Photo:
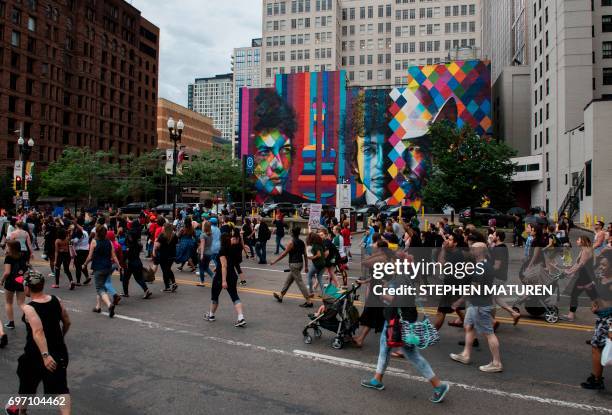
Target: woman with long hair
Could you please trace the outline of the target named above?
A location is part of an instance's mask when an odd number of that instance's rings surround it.
[[[210,268],[210,263],[213,257],[212,254],[212,229],[210,221],[203,222],[203,230],[200,236],[200,245],[199,249],[200,253],[199,270],[199,277],[200,281],[197,286],[204,286],[205,274],[209,275],[211,279],[214,277],[214,274]]]
[[[178,287],[172,269],[172,264],[174,263],[176,256],[176,248],[178,241],[171,223],[164,223],[162,231],[156,241],[154,246],[153,255],[156,259],[162,271],[164,284],[165,288],[161,291],[167,293],[176,291]]]
[[[178,243],[176,251],[176,258],[175,262],[180,265],[176,268],[181,272],[183,269],[183,265],[187,262],[191,268],[191,272],[194,272],[196,268],[192,260],[193,252],[195,249],[195,230],[193,226],[191,218],[188,217],[183,220],[183,226],[178,233]]]
[[[244,317],[242,304],[237,292],[237,288],[238,276],[236,270],[236,265],[232,253],[232,237],[228,234],[221,235],[221,248],[219,254],[219,260],[220,266],[216,269],[212,284],[211,297],[211,302],[209,312],[205,313],[204,319],[213,323],[216,319],[215,314],[218,308],[218,300],[222,289],[226,289],[233,303],[237,318],[235,327],[242,327],[246,326],[246,321]]]
[[[23,307],[25,300],[23,285],[23,275],[27,270],[27,264],[21,256],[20,245],[18,241],[12,240],[7,242],[7,252],[4,261],[4,271],[2,277],[1,284],[4,288],[5,292],[5,309],[8,320],[6,327],[11,329],[15,329],[14,318],[13,304],[15,296],[19,308]]]
[[[103,225],[97,225],[95,232],[95,239],[91,243],[88,257],[85,262],[85,266],[91,262],[96,290],[96,305],[93,311],[97,313],[101,313],[101,301],[108,307],[108,313],[110,318],[114,317],[115,304],[112,301],[107,288],[107,283],[111,277],[113,264],[120,268],[120,264],[116,256],[112,243],[106,238],[107,230]]]
[[[142,231],[138,219],[134,219],[130,230],[127,235],[126,242],[127,249],[125,259],[126,268],[122,277],[123,297],[129,297],[129,284],[131,276],[133,275],[136,282],[142,289],[144,293],[143,299],[151,298],[152,294],[144,280],[143,273],[143,265],[140,256],[142,251],[141,238],[141,233]]]
[[[75,250],[76,254],[74,262],[76,277],[76,285],[81,286],[81,273],[86,277],[82,285],[87,285],[91,280],[87,268],[83,266],[89,251],[89,236],[87,231],[83,227],[85,223],[85,220],[83,216],[79,216],[76,221],[74,229],[72,233],[72,244]]]
[[[57,237],[55,241],[55,256],[54,260],[55,268],[54,266],[55,283],[50,287],[55,288],[59,288],[60,270],[62,265],[70,283],[70,290],[74,290],[76,284],[73,280],[70,268],[71,257],[70,250],[70,238],[68,232],[63,228],[59,228],[57,232]]]
[[[307,276],[307,284],[310,297],[314,297],[312,278],[316,275],[319,287],[323,292],[323,275],[325,268],[324,244],[322,238],[315,232],[311,232],[308,236],[306,242],[307,248],[308,246],[311,254],[306,256],[312,263],[313,266],[309,269]]]
[[[24,260],[28,263],[34,258],[33,253],[33,248],[30,235],[27,224],[21,221],[16,222],[16,227],[11,233],[7,235],[7,240],[17,240],[20,244],[20,254]]]
[[[574,276],[573,287],[570,296],[570,309],[568,314],[561,317],[565,320],[570,321],[574,321],[578,305],[578,298],[584,290],[593,301],[595,298],[594,292],[586,288],[593,282],[594,276],[594,256],[591,239],[586,236],[579,236],[576,241],[577,245],[580,249],[576,262],[573,266],[566,270],[566,274]]]

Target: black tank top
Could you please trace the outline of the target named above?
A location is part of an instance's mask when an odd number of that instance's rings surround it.
[[[32,301],[28,304],[33,307],[41,320],[46,340],[49,353],[57,360],[57,358],[67,358],[68,355],[66,345],[65,346],[61,322],[62,313],[60,303],[57,297],[51,295],[51,300],[45,303],[41,303]],[[33,357],[37,357],[42,360],[41,352],[36,344],[33,337],[33,333],[30,324],[26,321],[27,336],[24,351],[26,355]]]
[[[289,253],[289,263],[302,263],[304,259],[305,247],[304,242],[298,238],[292,238],[293,245],[293,249]]]

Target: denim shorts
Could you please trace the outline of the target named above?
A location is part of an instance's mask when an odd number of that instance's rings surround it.
[[[470,305],[467,309],[464,320],[464,326],[472,326],[479,334],[488,335],[494,333],[493,324],[494,319],[493,316],[494,306],[476,306]]]

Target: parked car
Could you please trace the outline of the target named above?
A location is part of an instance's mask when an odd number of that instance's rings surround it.
[[[145,202],[132,202],[134,203],[130,203],[123,207],[119,208],[122,213],[125,214],[139,214],[150,206]]]
[[[287,216],[291,216],[295,214],[296,210],[295,206],[293,204],[286,202],[282,202],[278,203],[272,203],[267,205],[262,208],[261,213],[262,217],[272,217],[274,213],[277,209],[280,210],[283,215]]]
[[[402,221],[406,222],[410,221],[417,213],[415,209],[410,206],[405,206],[395,205],[393,206],[388,206],[380,211],[381,215],[382,215],[386,218],[393,218],[398,219],[401,209]]]
[[[237,217],[242,215],[242,204],[241,202],[237,202],[235,203],[230,204],[229,209],[230,212],[235,209]],[[258,206],[258,204],[254,202],[245,202],[245,211],[246,209],[245,215],[251,215],[253,209],[257,210]]]
[[[497,227],[505,227],[513,222],[513,216],[505,214],[493,208],[474,207],[476,208],[468,208],[462,209],[459,213],[459,220],[462,224],[473,223],[473,224],[487,226],[489,219],[495,219]]]
[[[167,215],[172,214],[172,210],[173,206],[172,204],[163,204],[156,206],[155,209],[158,214],[162,214]],[[189,205],[185,203],[176,203],[176,208],[179,209],[186,209],[190,206]]]
[[[299,211],[300,216],[305,219],[308,219],[310,215],[310,207],[311,203],[303,203]],[[335,212],[335,206],[331,205],[324,204],[322,207],[321,212],[321,216],[325,216],[329,215],[330,211],[333,215]]]

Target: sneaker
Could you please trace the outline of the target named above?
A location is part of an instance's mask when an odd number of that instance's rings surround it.
[[[160,292],[167,293],[171,293],[172,291],[172,290],[169,286],[168,288],[164,288],[160,290]]]
[[[15,329],[15,325],[14,321],[10,321],[5,324],[5,326],[6,328],[11,329]]]
[[[372,378],[368,380],[362,380],[360,384],[364,387],[379,390],[383,390],[385,385],[374,378]]]
[[[306,308],[312,308],[314,307],[313,303],[309,302],[307,302],[300,304],[299,307]]]
[[[433,394],[430,398],[430,402],[435,403],[441,403],[444,399],[445,396],[448,392],[450,388],[449,384],[443,383],[439,386],[434,388],[434,390]]]
[[[247,282],[246,280],[241,280],[240,283],[241,286],[246,286]]]
[[[171,292],[176,292],[176,291],[178,287],[179,286],[175,283],[171,285]]]
[[[204,316],[204,320],[211,322],[214,322],[216,320],[215,316],[207,312]]]
[[[598,379],[596,379],[594,375],[592,375],[587,378],[586,382],[581,383],[581,387],[585,389],[594,390],[603,390],[605,387],[603,380],[604,378],[602,377]]]
[[[70,288],[68,289],[73,290],[74,290],[76,286],[77,285],[73,282],[70,283]]]
[[[493,364],[493,362],[490,363],[479,367],[479,370],[483,372],[492,373],[496,373],[501,372],[503,371],[503,367],[501,364],[497,365]]]
[[[83,285],[88,285],[91,281],[92,280],[89,276],[83,283]]]
[[[455,361],[459,362],[466,365],[470,363],[470,359],[460,354],[451,353],[450,356],[451,359]]]
[[[5,348],[7,346],[8,342],[8,336],[5,334],[0,337],[0,349]]]
[[[109,318],[113,318],[115,314],[115,304],[111,304],[109,308],[108,307],[108,312]]]
[[[239,320],[235,323],[235,327],[245,327],[246,325],[246,321],[244,318]]]
[[[283,301],[283,297],[279,294],[275,292],[274,291],[273,296],[279,303],[282,303]]]

